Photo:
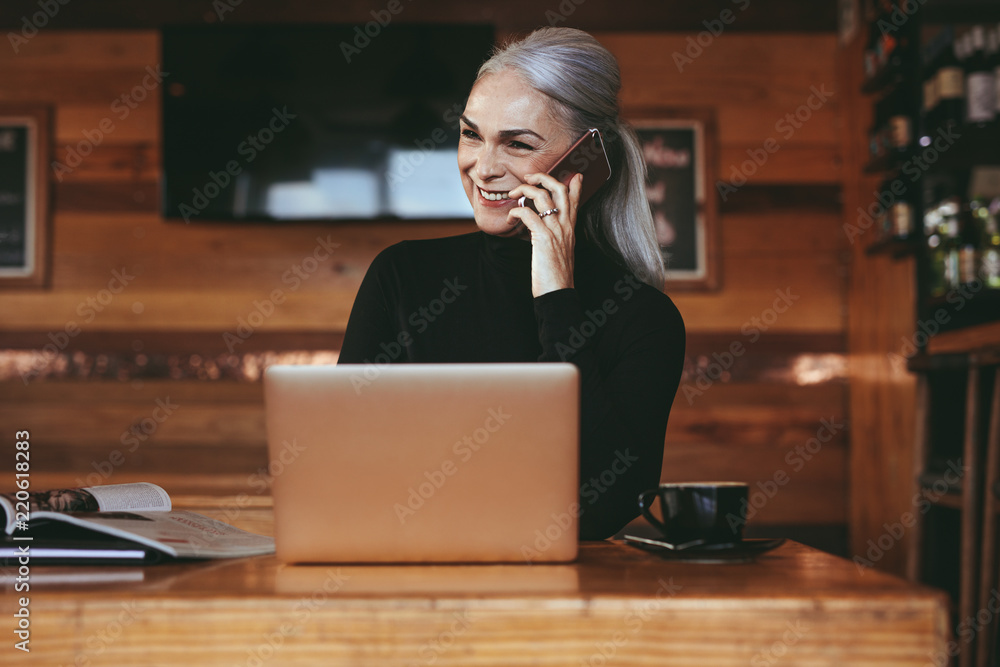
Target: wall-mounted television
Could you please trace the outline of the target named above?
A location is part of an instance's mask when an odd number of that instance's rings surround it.
[[[494,28],[484,25],[442,25],[369,22],[361,25],[220,25],[164,27],[162,31],[162,68],[165,73],[162,115],[162,213],[165,218],[188,222],[215,221],[422,219],[471,218],[472,212],[457,171],[458,120],[478,68],[494,46]]]

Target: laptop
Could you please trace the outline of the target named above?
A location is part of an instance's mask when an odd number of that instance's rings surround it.
[[[311,366],[274,365],[263,374],[277,557],[285,563],[410,562],[564,562],[576,559],[579,473],[579,372],[570,363],[514,363],[506,364],[422,364]]]

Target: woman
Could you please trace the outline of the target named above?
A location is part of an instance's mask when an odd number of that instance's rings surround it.
[[[670,299],[663,293],[664,271],[644,188],[645,168],[636,137],[618,118],[619,69],[613,56],[587,33],[567,28],[543,28],[495,53],[480,69],[461,119],[458,165],[479,231],[461,236],[399,243],[378,254],[362,283],[349,320],[339,363],[372,363],[377,358],[401,362],[491,362],[570,361],[581,370],[581,539],[602,539],[615,533],[637,514],[638,492],[658,485],[668,413],[679,382],[684,352],[684,322]],[[544,172],[590,127],[602,130],[613,176],[582,206],[578,205],[583,175],[575,175],[566,186]],[[535,210],[517,205],[521,195],[533,201]]]

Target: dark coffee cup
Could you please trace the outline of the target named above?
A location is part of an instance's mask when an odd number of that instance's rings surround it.
[[[664,541],[679,550],[693,547],[714,548],[724,548],[738,545],[742,540],[743,521],[730,521],[727,517],[742,517],[743,506],[748,496],[748,484],[741,482],[691,482],[687,483],[663,483],[658,488],[645,491],[639,495],[639,507],[643,516],[661,533]],[[654,497],[659,497],[662,521],[651,512]]]

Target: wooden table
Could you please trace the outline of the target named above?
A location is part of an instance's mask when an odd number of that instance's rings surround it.
[[[679,665],[935,665],[935,655],[943,656],[948,635],[944,594],[871,570],[861,573],[854,563],[790,542],[750,563],[716,565],[670,562],[618,542],[583,543],[578,561],[567,565],[334,566],[283,566],[271,557],[139,567],[71,568],[34,566],[30,575],[31,654],[13,649],[13,613],[17,603],[12,570],[5,569],[0,615],[5,644],[0,650],[0,663],[7,665],[186,665],[259,666],[293,664],[344,665]],[[240,513],[240,520],[266,526],[268,505],[259,499]]]

